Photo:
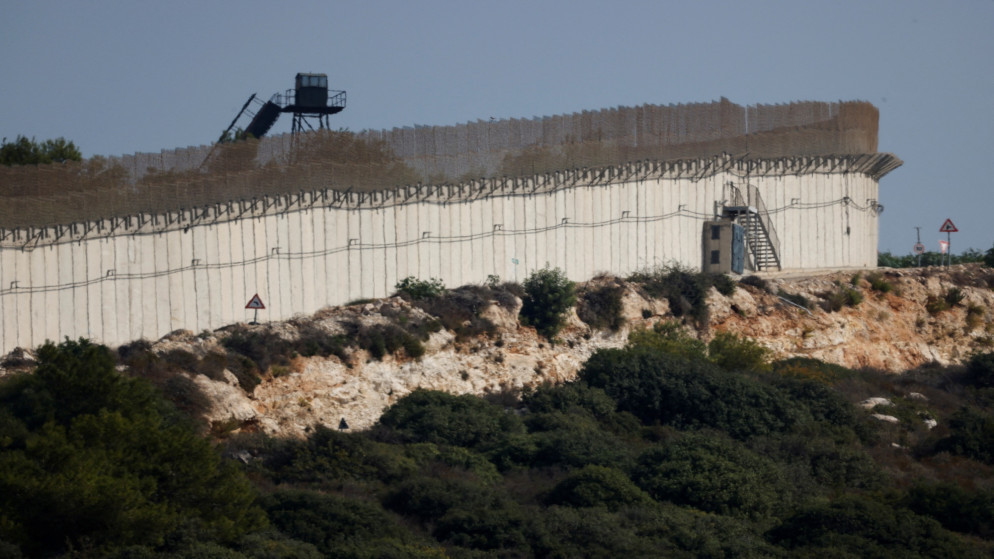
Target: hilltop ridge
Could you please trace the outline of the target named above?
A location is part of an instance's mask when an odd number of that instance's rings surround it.
[[[690,335],[706,341],[720,331],[744,335],[770,350],[774,359],[809,357],[853,368],[870,368],[898,374],[930,363],[957,364],[974,352],[994,348],[994,271],[974,264],[947,268],[885,269],[874,271],[836,271],[800,276],[745,279],[727,296],[713,288],[707,293],[705,323],[676,316],[668,299],[650,297],[643,285],[604,275],[578,287],[582,306],[583,294],[607,287],[619,290],[621,325],[616,330],[591,328],[573,308],[554,345],[519,322],[520,299],[505,291],[492,300],[495,292],[478,285],[450,290],[454,303],[425,310],[415,301],[399,296],[324,309],[308,317],[256,325],[236,324],[211,332],[177,331],[155,342],[138,341],[120,348],[122,360],[136,374],[171,383],[169,390],[189,395],[191,381],[208,400],[186,402],[199,409],[214,428],[259,430],[276,435],[302,437],[318,424],[338,429],[343,419],[352,430],[372,426],[385,408],[419,387],[455,393],[493,394],[571,380],[596,349],[623,347],[631,330],[679,320]],[[425,341],[403,350],[405,331],[420,332]],[[352,345],[341,343],[345,336],[379,337],[380,342]],[[4,365],[18,363],[9,355]]]

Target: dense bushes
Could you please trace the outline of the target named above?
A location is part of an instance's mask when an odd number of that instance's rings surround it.
[[[620,410],[629,411],[647,424],[659,423],[683,429],[693,429],[705,427],[724,430],[737,439],[761,434],[784,431],[807,417],[807,410],[793,404],[787,395],[774,388],[743,376],[725,371],[705,361],[689,361],[678,356],[655,352],[642,347],[628,350],[601,350],[594,354],[579,373],[579,378],[593,387],[601,388],[617,402]]]
[[[639,457],[635,475],[636,483],[658,501],[668,501],[713,513],[762,519],[788,508],[792,497],[783,474],[775,463],[752,452],[741,444],[714,434],[693,434],[684,436],[667,445],[649,450]]]
[[[917,557],[983,556],[979,553],[972,554],[950,533],[943,530],[936,521],[867,497],[853,495],[843,497],[830,503],[819,503],[806,506],[770,532],[770,539],[796,555],[811,556],[892,557],[896,558]]]
[[[547,498],[548,504],[576,507],[603,507],[616,512],[619,508],[649,504],[651,500],[648,495],[638,487],[622,472],[616,469],[604,466],[588,465],[571,474],[552,489]]]
[[[707,317],[706,297],[709,289],[713,286],[723,295],[732,295],[736,284],[725,274],[706,274],[694,272],[676,265],[637,272],[628,277],[628,281],[641,285],[647,294],[656,298],[664,298],[668,300],[671,312],[677,317],[686,316],[691,318],[699,324],[705,324]]]
[[[71,551],[75,557],[255,557],[644,557],[935,557],[990,556],[994,548],[991,483],[994,468],[976,460],[990,460],[992,414],[983,397],[987,362],[981,355],[963,372],[916,373],[899,379],[798,358],[768,365],[750,341],[725,335],[706,347],[672,324],[633,335],[630,348],[595,353],[576,381],[489,399],[418,390],[398,400],[369,432],[345,432],[317,426],[305,440],[275,439],[245,432],[225,442],[263,494],[258,500],[246,481],[207,444],[184,427],[185,421],[146,384],[116,375],[103,348],[84,343],[63,345],[64,352],[45,350],[37,373],[0,379],[0,556],[50,556]],[[851,403],[872,394],[928,392],[918,405],[939,417],[940,427],[916,440],[902,427],[881,427]],[[144,361],[141,343],[121,355]],[[209,372],[219,357],[194,365]],[[170,361],[190,361],[191,355],[175,354]]]
[[[994,465],[994,416],[971,407],[964,407],[949,419],[949,435],[938,442],[936,450],[968,457],[987,464]]]
[[[195,522],[203,540],[229,542],[265,524],[263,512],[252,504],[256,495],[243,476],[221,458],[208,442],[200,438],[146,382],[119,376],[108,348],[82,341],[47,344],[38,350],[39,364],[35,374],[18,376],[0,381],[0,417],[4,426],[0,435],[0,540],[17,544],[30,556],[48,556],[74,549],[90,549],[100,552],[127,545],[157,546],[186,524]]]
[[[266,496],[261,502],[275,528],[292,538],[313,545],[322,557],[427,557],[436,556],[441,550],[416,537],[397,523],[388,513],[374,503],[313,492],[287,491]],[[404,550],[412,551],[423,549],[423,554],[399,553]],[[433,546],[435,553],[427,553]]]
[[[484,447],[495,444],[510,435],[523,430],[523,425],[517,417],[489,404],[477,397],[469,395],[455,396],[443,392],[418,389],[388,409],[381,417],[380,424],[405,442],[427,442],[468,447]]]

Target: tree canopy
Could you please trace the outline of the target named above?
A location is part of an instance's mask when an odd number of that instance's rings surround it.
[[[73,142],[61,137],[38,142],[33,138],[29,139],[19,134],[13,142],[8,142],[7,138],[3,138],[0,148],[0,164],[8,166],[62,163],[69,161],[82,161],[81,152]]]

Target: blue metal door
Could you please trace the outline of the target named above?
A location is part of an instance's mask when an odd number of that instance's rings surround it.
[[[731,256],[731,271],[737,274],[742,274],[744,270],[745,254],[745,231],[743,227],[737,224],[732,224],[732,231]]]

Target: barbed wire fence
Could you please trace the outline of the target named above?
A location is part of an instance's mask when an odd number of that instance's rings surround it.
[[[0,168],[0,228],[33,227],[145,213],[156,213],[284,193],[330,189],[363,193],[414,184],[454,184],[483,177],[526,176],[566,169],[592,168],[642,160],[700,159],[723,153],[754,158],[772,158],[805,155],[871,154],[877,151],[878,110],[867,102],[795,102],[786,104],[742,106],[724,99],[709,103],[623,107],[548,117],[479,121],[453,126],[417,126],[378,131],[319,131],[297,136],[287,134],[228,144],[213,152],[209,145],[114,157],[96,157],[78,163]]]

